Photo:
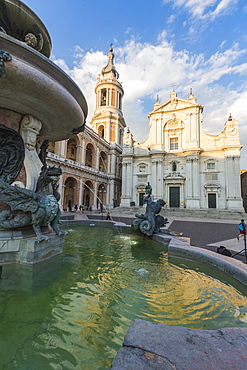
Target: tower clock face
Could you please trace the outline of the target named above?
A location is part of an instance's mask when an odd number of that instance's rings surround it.
[[[235,125],[231,125],[228,127],[228,131],[230,135],[235,135],[237,132],[236,126]]]

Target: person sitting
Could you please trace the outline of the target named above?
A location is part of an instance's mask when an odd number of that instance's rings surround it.
[[[106,216],[106,220],[111,220],[111,217],[109,211]]]

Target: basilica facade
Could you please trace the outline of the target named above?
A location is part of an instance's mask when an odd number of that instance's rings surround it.
[[[158,99],[148,117],[150,129],[148,139],[140,144],[135,142],[129,128],[125,134],[122,158],[122,189],[121,206],[143,205],[145,194],[145,188],[148,182],[152,187],[152,200],[162,199],[166,200],[166,207],[173,208],[205,209],[212,208],[234,210],[243,210],[240,186],[240,154],[241,146],[239,139],[238,122],[230,115],[222,127],[222,132],[217,135],[209,135],[204,132],[202,127],[203,115],[203,106],[198,103],[191,90],[187,99],[180,99],[174,90],[171,94],[169,100],[162,104]]]
[[[90,122],[91,127],[86,125],[84,131],[76,135],[65,141],[51,142],[49,144],[46,160],[48,165],[57,165],[61,166],[63,173],[60,179],[59,188],[61,196],[61,208],[66,211],[70,211],[80,206],[82,206],[92,209],[112,208],[120,205],[121,193],[121,158],[123,143],[124,130],[126,126],[122,111],[122,99],[124,94],[122,86],[118,80],[119,76],[114,65],[114,55],[112,47],[108,54],[108,63],[102,70],[95,89],[96,101],[96,108],[93,116]]]

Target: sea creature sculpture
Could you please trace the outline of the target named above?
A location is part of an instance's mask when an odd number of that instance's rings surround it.
[[[11,210],[3,210],[0,214],[0,227],[4,229],[14,229],[32,225],[37,237],[38,242],[49,239],[48,237],[42,234],[40,227],[50,224],[57,235],[67,234],[68,233],[59,229],[58,225],[61,213],[58,203],[60,196],[57,190],[58,186],[57,183],[62,172],[61,167],[48,167],[44,165],[41,170],[38,180],[36,192],[34,192],[28,189],[24,189],[17,186],[13,186],[0,179],[0,201],[10,206]]]
[[[150,236],[154,233],[155,233],[159,232],[161,227],[168,223],[168,220],[162,216],[161,215],[157,215],[160,211],[162,207],[166,204],[164,200],[160,199],[155,202],[151,199],[150,195],[148,195],[144,200],[147,204],[146,209],[146,213],[144,214],[138,214],[134,215],[138,218],[134,219],[134,220],[132,224],[132,228],[136,230],[140,230],[143,234]]]

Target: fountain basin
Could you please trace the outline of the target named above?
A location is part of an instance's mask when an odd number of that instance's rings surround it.
[[[1,107],[25,115],[28,113],[40,120],[42,124],[39,137],[43,140],[47,139],[51,141],[65,140],[73,136],[73,129],[79,128],[85,121],[88,110],[85,98],[78,86],[74,83],[72,79],[50,60],[39,52],[20,41],[10,36],[0,32],[0,40],[1,48],[12,56],[12,60],[5,63],[4,73],[0,79],[0,95]]]
[[[40,52],[45,56],[49,57],[51,52],[51,41],[50,36],[45,26],[38,16],[27,6],[21,1],[17,0],[2,0],[0,3],[0,26],[2,27],[2,31],[6,32],[9,35],[23,42],[26,34],[31,33],[37,36],[42,35],[42,45],[40,48]]]
[[[130,228],[116,227],[113,231],[114,224],[110,222],[99,222],[90,220],[87,227],[84,222],[63,222],[69,233],[65,238],[63,255],[58,256],[55,260],[46,261],[34,266],[26,266],[15,264],[2,266],[2,279],[0,279],[0,305],[4,319],[2,329],[5,333],[4,341],[0,344],[5,356],[0,361],[1,366],[12,366],[14,360],[16,366],[25,368],[39,366],[43,368],[83,368],[98,369],[109,368],[133,319],[137,318],[174,326],[178,325],[196,329],[217,329],[229,326],[246,327],[246,304],[247,288],[222,272],[213,268],[186,260],[169,261],[167,244],[154,242],[149,238],[139,237],[131,232]],[[98,224],[109,225],[102,229]]]

